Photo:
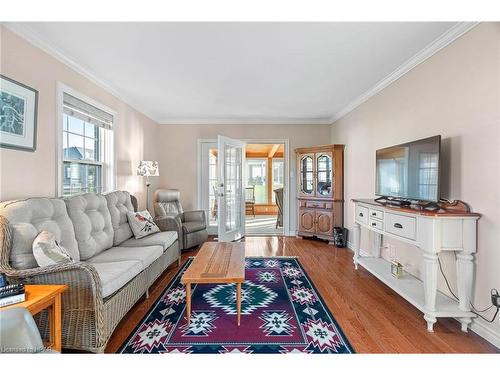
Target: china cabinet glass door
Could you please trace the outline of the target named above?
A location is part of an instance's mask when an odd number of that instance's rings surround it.
[[[306,154],[301,156],[300,163],[300,186],[302,195],[314,195],[314,161],[313,154]]]
[[[316,156],[316,195],[322,197],[332,197],[332,182],[333,178],[332,167],[332,153],[317,153]]]

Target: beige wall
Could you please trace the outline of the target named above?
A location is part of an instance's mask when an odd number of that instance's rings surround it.
[[[115,132],[117,163],[117,189],[125,189],[138,196],[140,204],[144,206],[144,181],[135,175],[135,169],[141,159],[157,159],[157,151],[155,133],[159,125],[93,83],[75,71],[0,25],[0,39],[1,46],[0,73],[39,91],[38,113],[37,148],[35,152],[27,152],[0,148],[0,201],[29,196],[53,196],[57,195],[56,178],[56,86],[58,81],[109,107],[118,113]],[[158,181],[153,181],[153,190]]]
[[[158,137],[160,152],[159,160],[160,170],[160,185],[163,187],[178,188],[181,192],[182,205],[187,209],[196,208],[197,202],[197,139],[216,139],[218,134],[239,139],[289,139],[291,160],[290,167],[290,196],[295,198],[295,156],[294,149],[298,147],[327,144],[330,137],[330,125],[325,125],[160,125]],[[291,229],[295,231],[296,215],[296,203],[294,198],[290,200],[290,219]]]
[[[347,144],[345,162],[346,180],[346,224],[351,229],[354,216],[351,198],[374,198],[375,174],[375,149],[438,134],[443,136],[443,197],[462,200],[470,204],[473,210],[483,215],[478,225],[478,245],[475,296],[474,301],[478,308],[490,306],[489,290],[500,287],[500,166],[500,23],[481,24],[401,78],[334,124],[331,129],[331,142]],[[421,260],[411,246],[391,241],[396,247],[396,254],[414,274],[419,275],[421,271]],[[452,262],[449,258],[443,263],[456,291],[455,275]],[[369,249],[368,235],[364,233],[361,248]],[[498,320],[489,326],[500,335]],[[445,286],[441,279],[441,290]]]

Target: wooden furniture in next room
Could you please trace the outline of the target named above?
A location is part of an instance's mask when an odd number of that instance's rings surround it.
[[[470,304],[474,277],[474,255],[476,251],[477,221],[481,215],[458,209],[446,208],[435,211],[431,211],[415,207],[396,207],[366,199],[354,199],[355,211],[354,233],[353,237],[354,263],[356,269],[359,264],[399,294],[418,309],[424,313],[428,331],[432,332],[437,317],[451,317],[460,319],[462,331],[466,332],[475,314],[471,310]],[[390,262],[380,257],[382,236],[391,237],[418,247],[423,253],[423,268],[422,281],[407,273],[400,279],[391,276]],[[437,286],[439,263],[439,252],[456,252],[457,293],[459,302],[438,291]],[[364,249],[362,257],[360,250],[360,227],[368,229],[376,234],[371,249]]]
[[[11,305],[1,308],[0,311],[14,307],[24,307],[33,315],[37,314],[43,310],[48,308],[50,329],[50,341],[47,346],[51,349],[60,352],[62,344],[61,337],[61,294],[69,287],[65,285],[25,285],[26,300],[24,302]]]
[[[192,284],[207,284],[236,283],[237,324],[240,325],[241,303],[241,285],[245,280],[245,243],[215,242],[204,243],[193,261],[181,278],[181,282],[186,286],[186,308],[188,325],[190,325]]]
[[[343,161],[344,145],[328,145],[306,148],[295,149],[297,157],[298,225],[298,236],[313,236],[331,241],[333,241],[333,228],[337,226],[343,227],[343,208],[344,204],[343,189]]]
[[[255,218],[255,207],[256,203],[255,198],[255,185],[249,187],[245,187],[245,212],[246,214],[251,213]]]

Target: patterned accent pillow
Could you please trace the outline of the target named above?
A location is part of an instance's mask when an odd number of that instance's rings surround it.
[[[147,210],[137,212],[128,212],[127,215],[128,221],[133,233],[135,238],[139,239],[151,234],[155,233],[160,232],[159,227],[155,224],[151,215]]]
[[[64,247],[59,244],[53,233],[44,230],[39,233],[34,240],[32,246],[33,255],[38,265],[41,267],[58,264],[74,262],[72,258]]]

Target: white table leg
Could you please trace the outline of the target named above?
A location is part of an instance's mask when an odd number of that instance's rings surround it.
[[[354,253],[353,260],[354,266],[357,271],[358,268],[358,263],[357,261],[359,257],[360,246],[361,226],[356,222],[354,223],[353,232],[353,249]]]
[[[457,273],[457,292],[459,299],[459,306],[460,310],[467,312],[471,311],[470,301],[471,303],[474,269],[474,256],[469,251],[465,250],[458,253],[456,265]],[[467,332],[469,325],[472,321],[470,317],[460,318],[462,331]]]
[[[425,304],[425,309],[430,312],[435,311],[436,304],[437,286],[438,258],[436,253],[432,252],[428,252],[424,249],[424,273],[423,278],[424,282]],[[436,318],[430,314],[425,314],[424,317],[427,322],[428,327],[427,328],[429,332],[433,332],[433,325],[436,321]]]

